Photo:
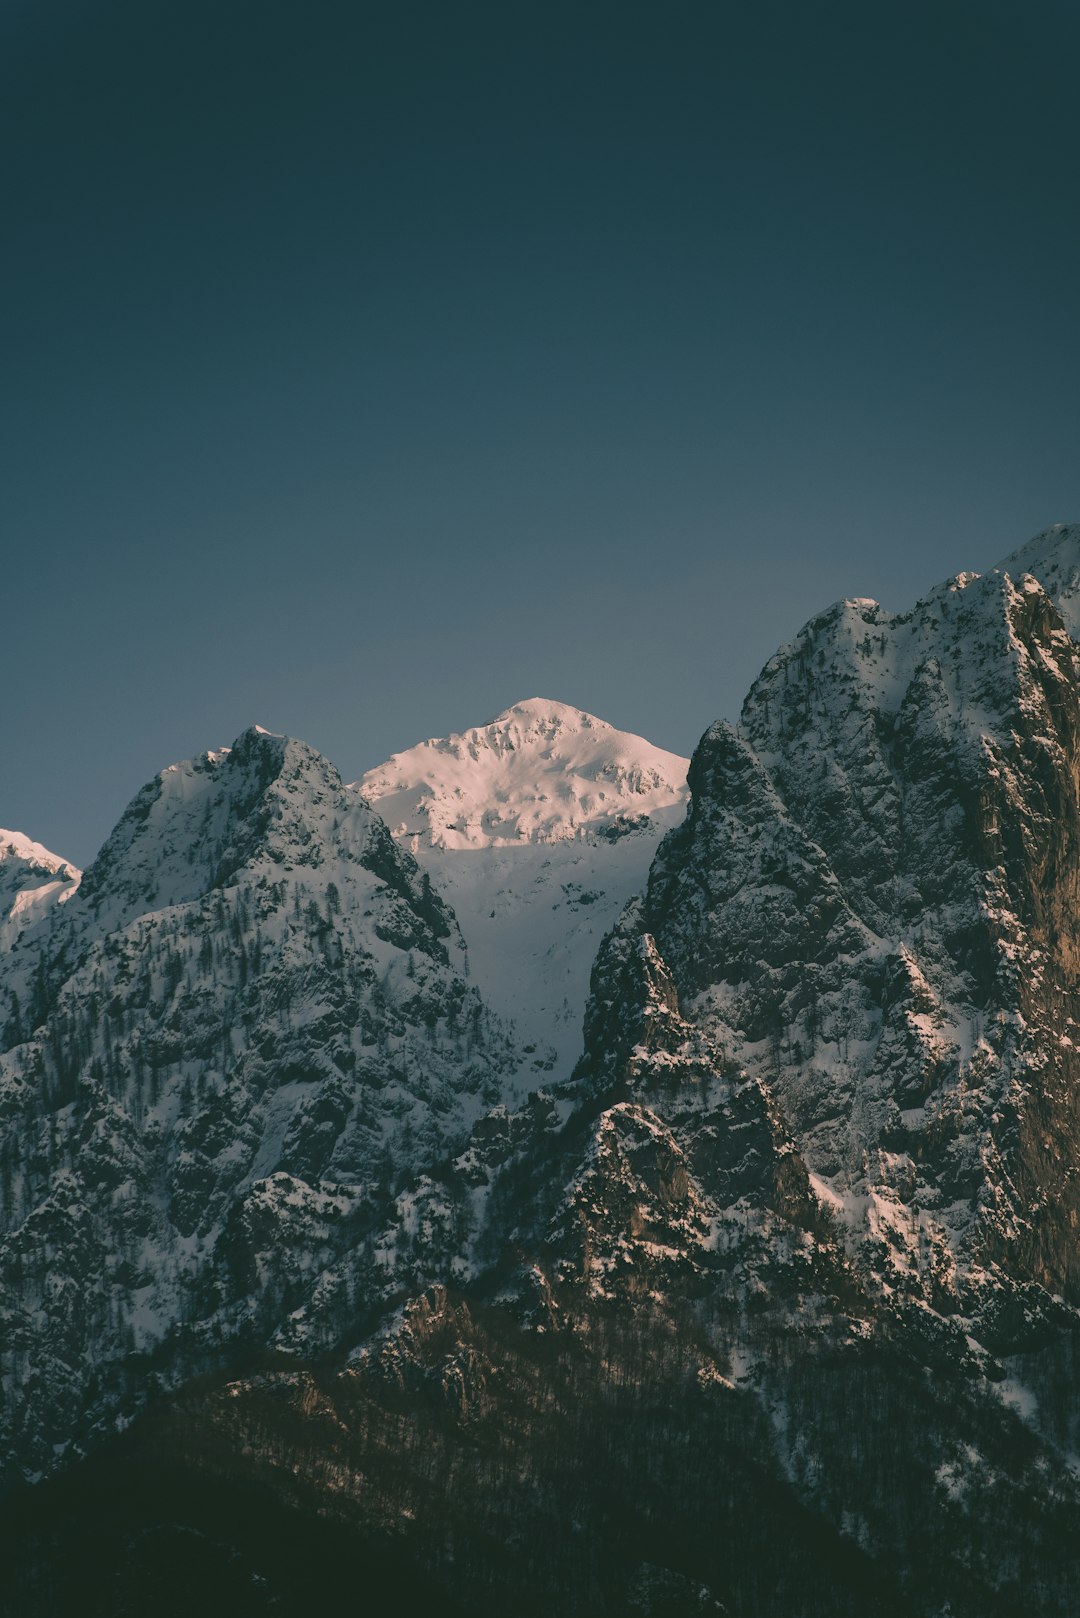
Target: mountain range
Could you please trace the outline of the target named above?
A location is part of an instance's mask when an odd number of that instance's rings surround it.
[[[13,1613],[144,1611],[162,1601],[235,1613],[312,1609],[360,1587],[372,1610],[674,1615],[1063,1615],[1075,1610],[1080,1550],[1080,528],[1052,528],[985,575],[957,575],[899,616],[858,598],[822,612],[769,661],[747,695],[739,723],[711,725],[689,763],[574,708],[532,698],[476,729],[400,752],[352,786],[307,745],[253,727],[229,747],[166,769],[135,797],[85,875],[17,833],[0,833],[0,1456]]]

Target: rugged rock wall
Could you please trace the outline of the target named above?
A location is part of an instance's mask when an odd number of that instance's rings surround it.
[[[584,1076],[648,1077],[661,1118],[678,1104],[662,1076],[701,1040],[717,1052],[714,1065],[761,1089],[810,1190],[877,1300],[964,1317],[973,1335],[1003,1350],[1028,1321],[1078,1301],[1080,1114],[1076,1062],[1080,856],[1080,704],[1076,651],[1058,608],[1035,578],[1000,573],[952,581],[902,618],[867,602],[845,602],[815,620],[768,665],[748,696],[739,730],[718,724],[705,735],[691,765],[692,811],[660,848],[645,895],[605,946],[595,973]],[[726,1207],[730,1196],[702,1168],[702,1189]],[[652,985],[663,979],[663,1019],[646,1007]],[[643,1004],[650,1029],[665,1023],[666,1049],[640,1027]]]
[[[382,1233],[399,1234],[398,1192],[429,1162],[464,1144],[475,1119],[498,1100],[504,1075],[518,1066],[517,1054],[464,975],[464,949],[453,918],[378,818],[316,753],[299,743],[249,730],[231,750],[166,770],[135,798],[72,899],[35,933],[33,971],[17,952],[22,998],[9,987],[4,1008],[10,1047],[0,1058],[0,1280],[4,1458],[10,1474],[41,1472],[129,1406],[246,1344],[265,1345],[278,1333],[320,1345],[399,1285]]]

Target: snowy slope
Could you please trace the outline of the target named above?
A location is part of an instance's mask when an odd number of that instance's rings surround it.
[[[685,813],[687,761],[580,710],[550,700],[531,699],[462,734],[424,742],[368,772],[357,785],[429,875],[456,914],[467,944],[471,972],[488,1006],[513,1022],[528,1052],[560,1074],[567,1073],[580,1053],[581,1018],[596,950],[626,902],[643,884],[659,838]]]
[[[1015,581],[1027,574],[1034,576],[1054,603],[1070,636],[1080,642],[1080,525],[1058,523],[1041,532],[997,565],[995,572],[1006,573]]]
[[[423,845],[458,850],[594,839],[599,828],[611,828],[684,802],[687,761],[589,714],[555,701],[535,698],[514,705],[485,725],[450,737],[424,741],[365,774],[358,786],[413,854]]]
[[[55,904],[67,901],[77,889],[81,874],[74,866],[19,832],[0,829],[0,951],[10,950],[22,934],[45,917]]]

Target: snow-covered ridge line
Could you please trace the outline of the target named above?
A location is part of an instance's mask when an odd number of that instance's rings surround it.
[[[584,840],[623,818],[646,816],[685,802],[688,760],[615,728],[587,712],[551,700],[535,698],[514,705],[486,724],[445,738],[430,739],[394,756],[362,777],[356,787],[377,807],[394,833],[415,851],[420,844],[457,850]]]
[[[46,918],[54,906],[70,899],[78,889],[82,874],[75,866],[18,831],[0,829],[0,952],[10,950],[27,931]]]
[[[0,863],[6,866],[8,862],[21,862],[29,871],[46,873],[57,876],[64,880],[75,880],[81,874],[74,865],[18,831],[0,828]]]
[[[579,709],[539,697],[516,704],[482,727],[416,745],[363,776],[357,787],[426,870],[434,886],[453,908],[465,935],[472,973],[487,1003],[515,1026],[526,1047],[558,1073],[569,1073],[581,1052],[581,1019],[596,949],[629,898],[642,888],[659,838],[686,813],[688,761]]]

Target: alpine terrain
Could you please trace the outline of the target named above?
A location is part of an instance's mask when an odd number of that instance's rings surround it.
[[[478,729],[401,752],[352,787],[305,744],[250,729],[232,747],[165,770],[136,797],[84,877],[23,837],[0,835],[0,1271],[4,1573],[16,1614],[317,1611],[760,1618],[1066,1618],[1080,1589],[1080,528],[1054,527],[988,573],[955,576],[900,616],[861,598],[829,607],[768,662],[734,724],[713,724],[686,762],[562,704],[531,699]]]
[[[0,829],[0,949],[8,952],[26,930],[42,920],[55,904],[65,902],[76,890],[82,874],[77,869],[20,833]]]
[[[366,774],[357,785],[453,908],[464,931],[474,977],[488,1004],[513,1023],[521,1039],[555,1071],[568,1072],[580,1054],[582,1016],[597,948],[630,897],[642,888],[660,836],[685,814],[688,761],[558,702],[535,699],[515,705],[481,728],[422,743]]]

